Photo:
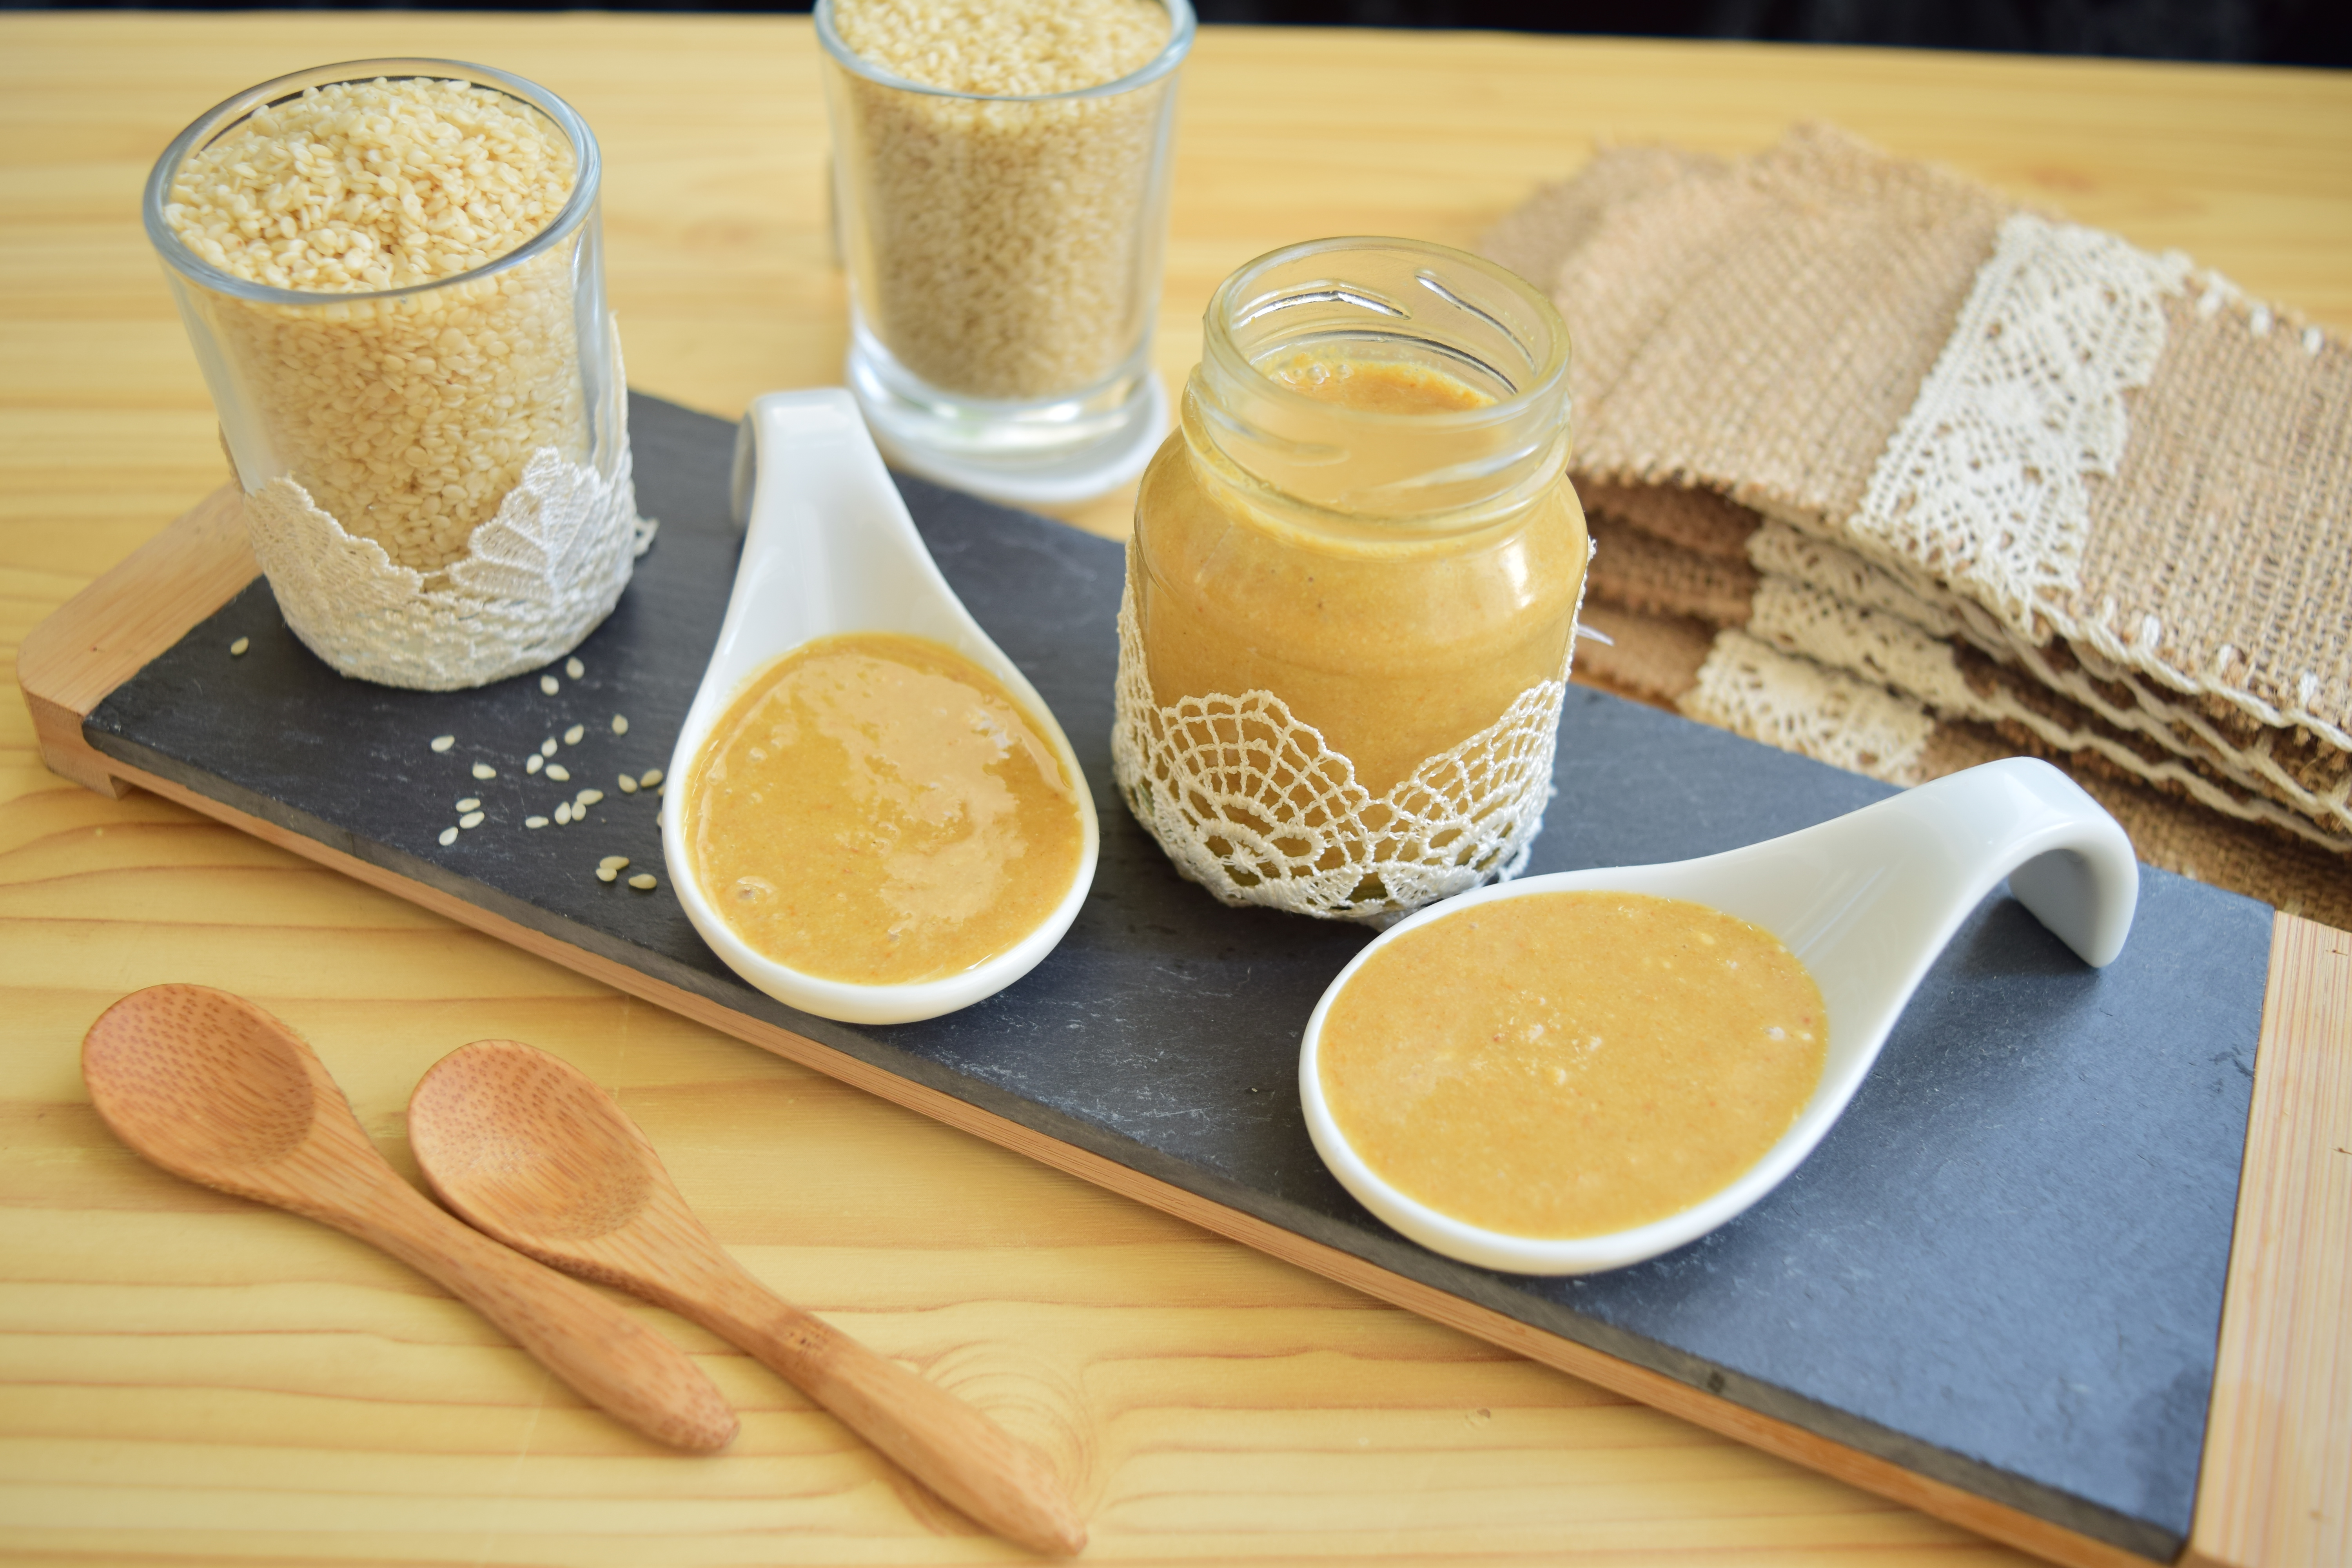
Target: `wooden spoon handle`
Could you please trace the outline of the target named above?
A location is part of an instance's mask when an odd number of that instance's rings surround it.
[[[1045,1458],[963,1400],[765,1290],[747,1277],[719,1301],[704,1300],[696,1315],[795,1385],[947,1500],[993,1531],[1038,1552],[1074,1556],[1087,1543],[1086,1528]]]
[[[678,1349],[595,1291],[478,1233],[425,1200],[386,1169],[386,1181],[358,1202],[317,1216],[383,1250],[432,1279],[513,1338],[519,1345],[586,1398],[622,1422],[660,1441],[693,1452],[711,1452],[727,1446],[739,1430],[736,1414],[706,1375]]]

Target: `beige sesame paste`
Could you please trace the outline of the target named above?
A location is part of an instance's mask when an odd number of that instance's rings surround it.
[[[1259,367],[1275,382],[1318,399],[1360,412],[1412,415],[1470,410],[1493,405],[1495,398],[1435,367],[1406,363],[1300,353]]]
[[[1213,692],[1271,691],[1353,763],[1357,782],[1377,799],[1422,764],[1492,725],[1522,693],[1561,676],[1587,554],[1585,522],[1573,489],[1559,482],[1529,507],[1465,533],[1430,537],[1370,521],[1355,527],[1338,518],[1314,533],[1221,501],[1202,485],[1179,442],[1146,472],[1138,509],[1150,526],[1138,604],[1149,679],[1160,705]],[[1261,367],[1274,380],[1324,401],[1373,414],[1433,414],[1487,406],[1493,398],[1441,370],[1419,364],[1303,353]]]
[[[1821,993],[1803,965],[1765,931],[1699,903],[1614,892],[1560,892],[1487,901],[1410,931],[1372,956],[1337,996],[1321,1030],[1318,1066],[1326,1100],[1349,1144],[1393,1187],[1436,1210],[1485,1228],[1528,1237],[1574,1237],[1609,1233],[1667,1217],[1719,1191],[1757,1163],[1790,1127],[1820,1080],[1828,1040]]]
[[[700,887],[726,923],[759,953],[816,978],[879,984],[918,982],[960,973],[1006,950],[1044,922],[1069,890],[1080,862],[1084,833],[1075,787],[1038,726],[992,676],[944,646],[913,637],[866,633],[818,639],[792,651],[745,685],[704,746],[690,780],[683,815]]]

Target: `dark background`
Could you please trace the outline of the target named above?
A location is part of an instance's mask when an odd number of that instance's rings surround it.
[[[2166,59],[2326,66],[2352,66],[2352,0],[1194,0],[1202,21],[1272,25],[1353,25],[1873,45]],[[395,5],[325,5],[281,0],[268,6],[87,4],[0,0],[0,9],[474,9],[463,0],[410,0]],[[621,0],[602,5],[509,0],[486,8],[505,10],[807,11],[808,4],[730,5],[703,0]]]

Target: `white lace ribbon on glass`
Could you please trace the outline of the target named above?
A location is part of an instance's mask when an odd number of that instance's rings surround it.
[[[320,658],[343,675],[398,687],[441,691],[476,687],[541,667],[572,649],[611,613],[654,529],[636,516],[626,438],[612,482],[544,447],[536,452],[495,516],[474,531],[467,554],[429,583],[426,574],[394,563],[375,541],[351,535],[291,478],[281,476],[246,499],[248,534],[289,628]]]
[[[1130,809],[1181,872],[1227,905],[1256,904],[1318,917],[1382,923],[1427,904],[1523,869],[1548,805],[1563,680],[1545,681],[1519,695],[1495,723],[1421,765],[1376,801],[1357,780],[1353,763],[1269,691],[1202,695],[1160,707],[1150,689],[1130,583],[1119,616],[1119,654],[1112,741],[1115,778]]]
[[[290,476],[281,475],[245,497],[248,537],[289,627],[322,660],[345,676],[413,689],[450,690],[476,687],[537,668],[570,652],[609,616],[657,527],[636,514],[617,327],[613,327],[613,384],[602,416],[618,447],[612,479],[546,446],[536,450],[492,517],[474,530],[466,556],[431,575],[394,563],[376,541],[352,534]]]

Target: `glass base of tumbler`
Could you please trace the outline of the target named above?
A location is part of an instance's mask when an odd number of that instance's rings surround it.
[[[863,331],[856,334],[846,363],[847,383],[886,460],[920,477],[1009,505],[1075,504],[1104,494],[1139,477],[1170,427],[1169,405],[1164,390],[1147,364],[1089,395],[1029,404],[963,399],[937,392],[914,379]]]

